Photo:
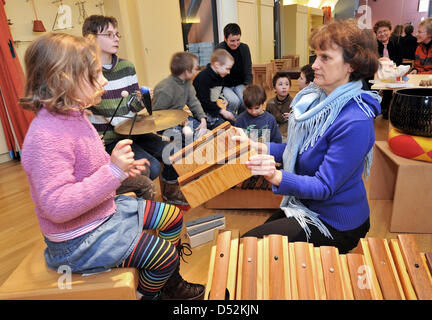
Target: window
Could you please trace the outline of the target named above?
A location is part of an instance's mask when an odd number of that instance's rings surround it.
[[[198,62],[199,66],[206,66],[210,61],[210,57],[213,51],[214,46],[219,42],[218,37],[217,17],[216,0],[179,0],[181,13],[184,50],[193,53],[198,56]]]

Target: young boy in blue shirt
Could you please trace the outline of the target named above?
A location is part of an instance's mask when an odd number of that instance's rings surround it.
[[[243,93],[243,99],[246,110],[239,115],[234,125],[244,129],[247,135],[252,139],[256,141],[281,143],[282,141],[281,135],[275,119],[273,115],[266,111],[264,109],[266,98],[266,94],[264,88],[259,85],[251,84],[246,87]]]

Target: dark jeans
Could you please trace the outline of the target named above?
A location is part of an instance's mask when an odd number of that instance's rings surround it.
[[[359,239],[365,237],[370,228],[369,217],[361,226],[355,229],[346,231],[340,231],[333,228],[325,222],[321,220],[328,229],[333,237],[333,239],[330,239],[325,236],[313,225],[309,225],[311,232],[309,242],[314,244],[316,246],[336,246],[341,254],[346,253],[353,249],[357,246]],[[262,238],[264,235],[275,234],[283,235],[288,237],[288,241],[292,242],[301,241],[306,242],[307,240],[305,231],[303,229],[294,218],[287,218],[285,214],[282,210],[278,210],[275,214],[270,217],[265,223],[245,233],[242,237],[248,237],[246,236]]]
[[[135,159],[140,159],[144,158],[150,161],[150,179],[154,180],[158,177],[161,171],[161,162],[163,162],[163,150],[168,144],[168,142],[164,141],[161,137],[155,134],[149,133],[151,134],[146,134],[134,136],[133,139],[132,149],[135,155]],[[176,180],[178,176],[174,169],[170,163],[165,163],[162,175],[164,179],[169,181]],[[118,141],[109,144],[105,146],[106,151],[110,154]]]
[[[382,96],[381,107],[381,112],[382,116],[384,119],[388,119],[391,102],[393,95],[393,91],[391,90],[383,90]]]
[[[136,160],[144,158],[148,160],[150,163],[150,172],[149,176],[151,180],[152,180],[156,179],[159,175],[161,171],[161,165],[158,159],[156,158],[151,154],[152,148],[146,148],[146,149],[142,147],[142,143],[140,144],[134,140],[134,142],[131,146],[133,151],[135,155],[134,157]],[[105,150],[106,148],[107,153],[111,154],[114,148],[118,141],[116,141],[109,144],[105,145]]]

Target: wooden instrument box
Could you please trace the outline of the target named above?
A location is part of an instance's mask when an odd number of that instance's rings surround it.
[[[181,191],[192,208],[194,208],[251,177],[252,173],[246,166],[246,161],[256,152],[248,142],[239,143],[232,140],[233,136],[237,135],[235,130],[228,121],[208,133],[174,154],[170,158],[172,164],[179,176],[178,181]]]

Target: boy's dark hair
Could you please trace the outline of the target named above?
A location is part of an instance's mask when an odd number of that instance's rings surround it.
[[[252,107],[264,104],[266,100],[266,94],[265,90],[262,86],[254,84],[247,85],[243,92],[243,101],[246,108],[252,108]]]
[[[241,35],[241,29],[239,25],[235,23],[230,23],[225,26],[223,31],[224,33],[224,37],[227,39],[229,35]]]
[[[192,71],[192,70],[194,66],[194,60],[198,60],[197,56],[195,54],[188,52],[183,52],[185,51],[181,52],[174,53],[171,59],[170,66],[170,70],[172,75],[175,76],[179,76],[185,71]]]
[[[312,68],[311,64],[307,64],[309,65],[304,65],[300,70],[300,72],[304,73],[304,74],[306,78],[306,83],[308,84],[314,80],[314,70]]]
[[[413,33],[414,29],[413,25],[409,24],[407,24],[404,29],[405,34],[407,35],[411,35]]]
[[[118,23],[115,17],[109,16],[97,15],[93,15],[88,17],[87,17],[84,22],[82,28],[82,36],[86,36],[90,34],[97,34],[108,28],[108,27],[110,23],[116,28],[118,27]]]
[[[289,84],[291,87],[291,79],[288,72],[282,71],[277,71],[272,80],[273,86],[273,88],[275,88],[277,80],[280,78],[287,78],[289,80]]]

